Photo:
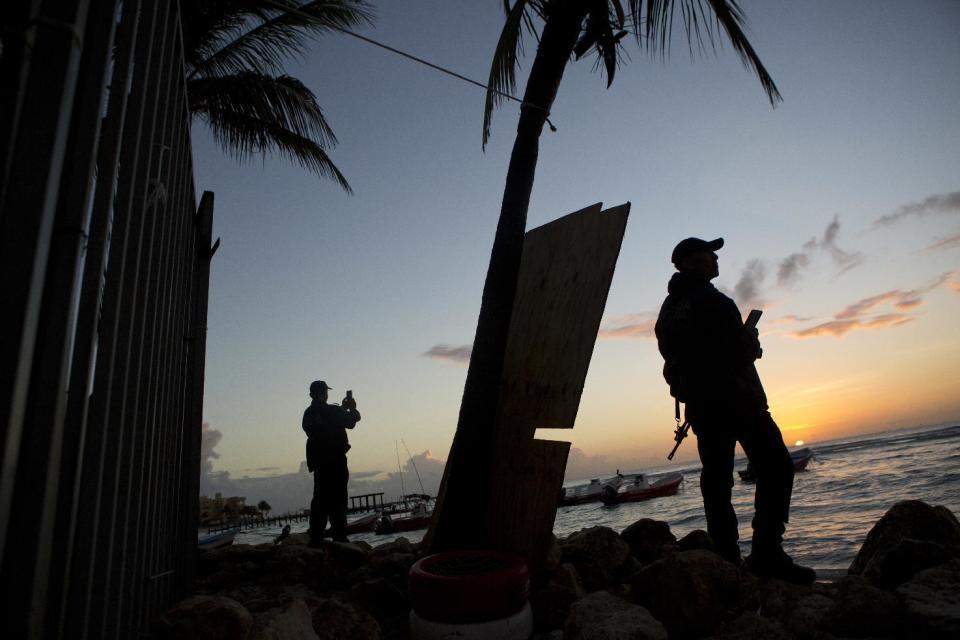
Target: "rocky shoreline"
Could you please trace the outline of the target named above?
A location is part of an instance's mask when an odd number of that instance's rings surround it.
[[[584,529],[552,544],[547,570],[533,581],[530,599],[535,624],[534,640],[668,640],[706,638],[718,640],[825,640],[847,638],[960,638],[960,522],[947,508],[916,501],[898,502],[874,525],[845,577],[804,588],[777,580],[758,580],[712,553],[709,535],[697,530],[677,541],[665,522],[641,519],[620,533],[604,527]],[[407,573],[423,551],[403,538],[374,548],[364,542],[331,544],[324,550],[307,548],[305,535],[292,535],[280,544],[236,545],[200,554],[195,594],[172,607],[157,621],[156,636],[169,639],[233,640],[409,639]]]

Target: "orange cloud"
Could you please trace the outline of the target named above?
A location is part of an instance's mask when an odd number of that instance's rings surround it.
[[[794,332],[790,335],[800,338],[804,338],[827,335],[842,336],[851,331],[865,329],[875,329],[902,325],[910,322],[914,319],[906,314],[895,314],[884,314],[865,321],[858,319],[839,319],[830,321],[805,329]]]
[[[926,248],[928,251],[932,251],[957,247],[960,247],[960,232],[951,236],[940,238]]]
[[[939,276],[927,286],[916,289],[904,291],[895,289],[862,299],[849,305],[833,317],[838,320],[855,319],[870,311],[886,302],[892,302],[894,307],[902,311],[918,307],[923,301],[922,296],[943,285],[953,275],[950,271]]]
[[[654,330],[656,322],[656,314],[648,312],[613,317],[605,321],[598,334],[599,339],[647,339],[655,337]]]

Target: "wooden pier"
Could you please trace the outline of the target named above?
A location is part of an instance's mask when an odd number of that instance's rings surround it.
[[[261,515],[245,515],[229,521],[221,521],[205,525],[208,534],[214,534],[237,528],[244,530],[265,527],[274,527],[296,522],[301,522],[309,519],[310,509],[301,509],[301,510],[272,517],[264,517]]]
[[[382,501],[384,493],[380,492],[349,497],[350,505],[346,511],[347,515],[374,511],[392,514],[406,513],[413,510],[415,506],[421,502],[435,499],[427,494],[412,494],[404,496],[397,500],[389,502]],[[209,535],[235,529],[247,530],[256,528],[280,526],[291,523],[309,521],[310,509],[302,509],[295,512],[290,512],[272,517],[265,517],[261,515],[245,515],[226,521],[219,521],[203,525]]]

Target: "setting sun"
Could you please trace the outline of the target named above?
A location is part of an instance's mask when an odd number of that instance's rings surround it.
[[[795,444],[795,446],[800,446],[804,445],[804,441],[802,440],[797,440]]]

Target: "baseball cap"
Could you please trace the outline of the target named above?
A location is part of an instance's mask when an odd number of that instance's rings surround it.
[[[325,390],[332,389],[332,387],[329,387],[325,381],[319,380],[321,381],[315,381],[310,384],[309,391],[311,396],[320,391]]]
[[[711,241],[706,241],[699,238],[691,237],[679,242],[674,249],[670,260],[676,265],[681,260],[688,255],[699,252],[710,251],[715,251],[721,248],[724,244],[723,238],[718,238]]]

